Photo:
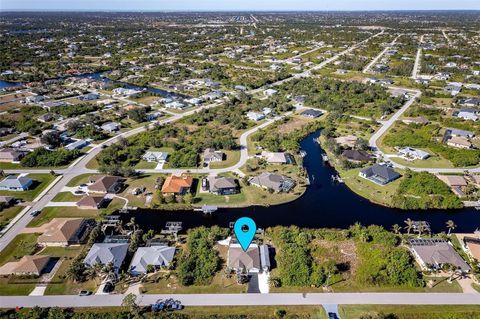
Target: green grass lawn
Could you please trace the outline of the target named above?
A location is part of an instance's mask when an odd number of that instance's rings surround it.
[[[368,318],[375,318],[375,313],[391,314],[391,313],[395,314],[397,319],[446,319],[450,318],[461,319],[469,319],[478,318],[480,315],[480,305],[464,305],[460,306],[450,305],[410,305],[407,307],[404,305],[339,305],[339,311],[341,318],[348,319],[357,319],[368,314],[373,314],[374,316]]]
[[[420,168],[433,168],[431,167],[440,168],[452,168],[454,167],[451,162],[444,158],[440,156],[435,156],[435,155],[425,160],[422,160],[408,161],[401,158],[393,157],[390,158],[392,161],[406,166]]]
[[[0,163],[0,169],[19,169],[23,167],[18,163],[1,162]]]
[[[88,177],[95,175],[101,175],[99,174],[84,174],[73,177],[69,182],[68,182],[66,186],[70,187],[79,186],[80,184],[87,183],[88,181]]]
[[[226,159],[224,161],[218,162],[213,162],[209,164],[209,168],[214,169],[226,168],[234,165],[239,162],[240,158],[240,151],[224,151]]]
[[[3,191],[5,190],[0,191],[0,196],[11,196],[22,199],[26,201],[31,201],[37,197],[56,177],[49,174],[28,174],[27,177],[33,180],[32,189],[25,191],[18,192],[14,191]]]
[[[100,216],[100,210],[89,210],[79,209],[75,207],[47,207],[42,210],[40,214],[33,219],[26,227],[37,227],[45,223],[50,221],[54,218],[62,217],[65,218],[80,218],[78,217],[93,218]]]
[[[152,169],[156,168],[156,167],[158,163],[156,162],[149,162],[141,160],[141,161],[134,166],[135,169]]]
[[[59,192],[52,200],[52,202],[75,202],[81,199],[82,195],[75,195],[70,192]]]
[[[34,283],[11,283],[9,278],[0,278],[0,296],[9,296],[7,295],[16,296],[25,296],[29,294],[35,288],[36,284]],[[12,309],[14,306],[16,305],[12,305]]]
[[[7,247],[0,252],[0,266],[7,262],[17,260],[26,255],[29,255],[35,252],[37,248],[36,244],[37,244],[37,234],[19,234],[11,241]]]
[[[24,207],[22,206],[13,206],[2,210],[0,213],[0,227],[6,226],[14,217],[24,209]]]

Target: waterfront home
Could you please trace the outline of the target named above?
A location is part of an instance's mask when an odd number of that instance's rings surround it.
[[[40,246],[56,246],[65,247],[71,245],[77,245],[83,242],[88,234],[89,224],[86,219],[76,218],[54,218],[47,224],[42,226],[41,229],[42,235],[39,236],[37,241]]]
[[[453,193],[459,197],[463,197],[467,195],[463,192],[465,188],[468,184],[464,176],[452,175],[437,175],[438,178],[448,185],[451,189]]]
[[[271,190],[275,192],[287,192],[294,188],[296,184],[294,180],[288,177],[282,175],[266,172],[264,172],[259,175],[252,177],[248,180],[250,184],[267,190]]]
[[[471,270],[470,266],[465,262],[448,241],[441,239],[410,239],[409,244],[410,250],[421,267],[426,270],[441,270],[443,265],[453,265],[458,272],[466,273]]]
[[[252,273],[267,272],[270,270],[270,259],[268,246],[264,245],[259,246],[258,244],[252,243],[247,250],[248,251],[243,251],[242,247],[237,243],[231,243],[229,246],[227,258],[227,268],[232,271],[239,272],[247,271]]]
[[[29,152],[22,151],[17,149],[10,148],[7,148],[0,150],[0,162],[11,162],[9,163],[21,161],[20,160]]]
[[[419,125],[426,125],[430,123],[430,121],[424,117],[418,116],[420,117],[416,117],[404,118],[402,121],[402,122],[408,125],[412,124]]]
[[[173,259],[175,252],[175,247],[171,247],[163,245],[161,246],[139,247],[134,255],[131,263],[129,269],[130,274],[135,276],[147,273],[150,267],[154,270],[158,269],[162,267],[168,267],[171,263]]]
[[[307,109],[300,113],[301,116],[306,117],[312,119],[320,117],[323,113],[322,111],[311,109]]]
[[[0,267],[0,275],[6,276],[9,275],[29,275],[40,276],[45,270],[51,259],[49,256],[41,255],[35,255],[33,256],[23,256],[20,260],[16,261],[8,262]]]
[[[179,176],[171,175],[166,178],[166,179],[162,187],[161,192],[162,194],[183,195],[189,192],[192,186],[193,182],[193,177],[188,175]]]
[[[83,262],[86,267],[91,267],[97,264],[106,265],[112,263],[114,271],[118,274],[127,253],[129,243],[95,243],[90,249],[88,253]]]
[[[169,154],[165,152],[155,152],[147,151],[142,157],[142,159],[148,162],[152,162],[165,163],[167,159]]]
[[[363,170],[359,172],[359,176],[363,178],[367,179],[377,184],[382,186],[387,184],[399,178],[401,175],[391,168],[384,165],[376,164]]]
[[[291,154],[284,152],[274,152],[262,151],[261,156],[264,159],[269,163],[274,164],[292,164],[294,161],[293,157]]]
[[[217,176],[208,176],[207,179],[209,192],[212,193],[219,195],[229,195],[238,193],[238,186],[234,178]]]
[[[119,131],[119,130],[121,126],[119,123],[111,122],[109,122],[102,125],[101,124],[101,129],[107,132],[111,133]]]
[[[26,191],[32,186],[33,182],[31,179],[24,176],[21,176],[9,175],[0,182],[0,190],[13,191]]]
[[[89,192],[100,193],[117,193],[120,189],[122,185],[122,181],[121,177],[113,176],[91,175],[88,180],[90,184],[87,188]]]
[[[359,150],[353,150],[347,149],[349,150],[345,150],[342,152],[342,156],[350,162],[359,163],[371,161],[372,159],[371,155],[366,152],[367,151]]]
[[[478,262],[480,266],[480,239],[477,234],[477,237],[465,236],[463,237],[462,242],[462,247],[467,254],[473,259],[477,261]]]
[[[263,113],[249,112],[246,115],[249,120],[256,121],[260,121],[264,119],[265,119],[265,115]]]
[[[182,110],[188,107],[189,106],[185,104],[177,101],[172,101],[174,102],[167,103],[166,102],[165,107],[169,109],[173,109]]]
[[[358,137],[351,135],[347,135],[349,136],[343,136],[335,138],[335,142],[339,145],[343,147],[350,148],[354,148],[358,139]]]
[[[430,154],[424,151],[417,149],[409,147],[401,147],[403,148],[398,148],[397,151],[398,155],[403,158],[409,160],[424,160],[430,157]]]
[[[100,208],[106,203],[106,199],[104,197],[100,196],[92,196],[88,195],[83,197],[76,203],[76,206],[80,209],[87,209],[96,210]]]
[[[132,89],[128,89],[120,87],[121,88],[116,88],[112,90],[113,94],[121,95],[125,97],[134,97],[139,95],[139,94],[143,92],[138,90]]]
[[[208,165],[209,163],[214,162],[218,162],[223,161],[224,157],[224,153],[220,151],[217,151],[212,148],[206,148],[203,153],[203,157],[204,163]]]

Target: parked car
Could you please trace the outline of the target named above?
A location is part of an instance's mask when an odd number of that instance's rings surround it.
[[[87,290],[81,290],[78,295],[81,296],[88,296],[92,294],[92,292]]]
[[[34,217],[39,215],[41,211],[37,210],[35,210],[31,212],[31,216],[35,216]]]
[[[76,195],[81,195],[86,193],[83,191],[78,190],[73,193]]]
[[[109,281],[105,283],[103,290],[104,293],[109,293],[113,291],[114,290],[114,286],[112,282]]]
[[[170,298],[163,301],[161,300],[157,300],[157,302],[150,307],[152,307],[152,311],[160,311],[165,310],[169,311],[182,310],[184,307],[181,303],[180,301]]]

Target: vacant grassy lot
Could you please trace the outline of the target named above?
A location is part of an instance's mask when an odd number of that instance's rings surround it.
[[[339,307],[341,318],[350,319],[357,319],[369,314],[374,316],[368,318],[375,318],[375,315],[379,313],[388,314],[395,314],[395,318],[402,319],[415,319],[419,318],[424,319],[446,319],[450,318],[461,319],[469,319],[478,318],[480,315],[480,305],[474,305],[451,306],[447,305],[426,305],[416,306],[410,305],[407,307],[403,305],[340,305]]]
[[[2,210],[0,213],[0,227],[6,226],[24,207],[20,206],[13,206]]]
[[[2,277],[1,279],[0,277],[0,296],[9,296],[7,295],[16,296],[23,296],[27,295],[34,289],[35,285],[34,283],[16,283],[14,284],[10,282],[10,278],[6,277]],[[14,306],[13,304],[12,307]]]
[[[17,192],[18,191],[3,191],[5,190],[0,191],[0,196],[11,196],[22,199],[26,201],[31,201],[37,197],[56,177],[49,174],[28,174],[27,177],[33,180],[33,184],[30,190]]]
[[[0,266],[7,262],[17,260],[26,255],[30,255],[34,253],[37,249],[37,234],[19,234],[13,239],[7,247],[0,252]]]

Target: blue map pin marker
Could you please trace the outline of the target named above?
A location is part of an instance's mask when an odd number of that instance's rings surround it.
[[[243,250],[246,252],[250,245],[254,237],[257,228],[255,222],[250,218],[246,217],[242,217],[237,220],[234,225],[234,231],[237,238]]]

